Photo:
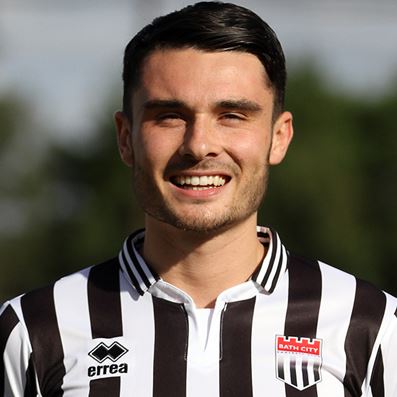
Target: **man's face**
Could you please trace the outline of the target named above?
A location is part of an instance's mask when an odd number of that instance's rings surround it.
[[[242,222],[255,214],[265,193],[269,164],[276,164],[282,160],[292,135],[291,117],[290,113],[284,113],[272,124],[273,94],[267,83],[267,76],[261,63],[254,55],[241,52],[205,52],[193,49],[156,50],[144,60],[140,85],[133,93],[132,125],[123,114],[116,115],[121,156],[126,163],[133,168],[135,190],[139,200],[148,216],[182,229],[201,232],[208,232]]]

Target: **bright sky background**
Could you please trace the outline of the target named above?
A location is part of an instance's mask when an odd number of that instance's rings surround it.
[[[138,0],[30,0],[0,0],[0,96],[14,91],[29,101],[39,122],[44,123],[56,136],[66,140],[90,131],[110,92],[119,92],[121,97],[121,71],[123,49],[132,35],[158,15],[177,9],[190,2],[185,1],[167,0],[153,2]],[[262,1],[247,0],[237,2],[254,10],[273,27],[282,42],[289,66],[313,58],[331,84],[341,89],[361,95],[379,95],[387,90],[392,81],[397,82],[397,0],[286,0]]]

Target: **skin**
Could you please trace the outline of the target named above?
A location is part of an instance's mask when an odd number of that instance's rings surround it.
[[[146,235],[142,253],[145,259],[163,279],[189,294],[198,307],[212,307],[221,292],[248,279],[266,254],[256,235],[257,210],[265,193],[269,166],[281,163],[293,136],[292,115],[285,111],[273,121],[273,91],[269,86],[266,73],[261,63],[254,55],[240,52],[205,52],[193,49],[155,50],[144,62],[140,85],[134,91],[132,101],[132,123],[121,111],[115,114],[120,155],[125,164],[132,168],[135,190],[145,212]],[[226,182],[222,187],[208,186],[203,190],[193,190],[190,185],[179,186],[180,177],[211,176],[219,175]]]

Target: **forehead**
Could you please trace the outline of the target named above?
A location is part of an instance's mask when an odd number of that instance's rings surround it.
[[[146,57],[142,65],[141,79],[134,96],[143,97],[147,100],[162,98],[169,98],[178,99],[188,102],[198,100],[215,101],[220,99],[246,97],[252,99],[266,98],[273,95],[266,72],[262,64],[256,56],[249,53],[233,51],[223,52],[210,52],[189,48],[184,49],[167,49],[155,50]]]

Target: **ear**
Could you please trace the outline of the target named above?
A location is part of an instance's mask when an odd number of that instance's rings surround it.
[[[289,112],[283,112],[277,119],[273,125],[272,134],[272,143],[271,148],[269,154],[269,165],[275,165],[281,163],[285,156],[288,148],[293,136],[292,114]]]
[[[134,161],[132,141],[132,124],[126,115],[122,111],[117,111],[114,116],[117,133],[117,141],[120,155],[122,160],[128,167],[132,167]]]

